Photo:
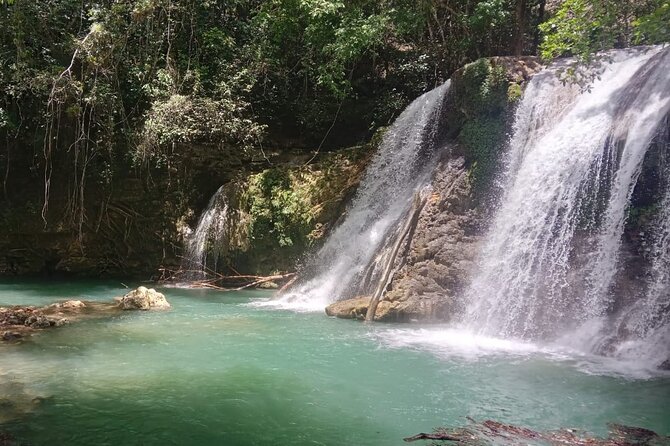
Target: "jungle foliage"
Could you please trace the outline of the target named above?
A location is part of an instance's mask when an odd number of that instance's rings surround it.
[[[538,27],[545,37],[540,47],[541,56],[547,60],[560,56],[572,55],[584,62],[591,62],[598,51],[614,48],[621,48],[633,45],[662,43],[670,41],[670,2],[662,0],[565,0],[560,5],[553,16]]]
[[[189,145],[207,145],[222,151],[255,152],[266,146],[330,150],[367,140],[377,127],[386,125],[415,97],[445,80],[458,68],[478,58],[493,55],[536,54],[538,45],[544,58],[575,54],[587,62],[594,51],[615,46],[668,41],[669,5],[665,0],[564,0],[555,11],[546,12],[544,0],[222,0],[2,0],[0,6],[0,164],[4,202],[9,204],[22,182],[41,185],[42,213],[47,220],[51,193],[55,187],[66,195],[64,225],[81,230],[85,220],[86,189],[92,185],[103,193],[111,189],[115,178],[146,167],[168,171],[180,160],[175,155]]]

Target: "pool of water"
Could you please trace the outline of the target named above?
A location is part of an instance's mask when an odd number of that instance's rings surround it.
[[[164,312],[127,312],[105,319],[84,321],[41,333],[21,344],[0,344],[0,404],[0,431],[7,431],[25,444],[92,445],[401,445],[403,437],[444,425],[453,426],[467,425],[466,416],[480,420],[489,418],[539,429],[578,428],[597,434],[605,434],[608,421],[639,426],[670,436],[670,378],[626,365],[541,346],[479,337],[445,327],[371,324],[334,319],[318,313],[299,313],[252,305],[268,294],[255,291],[228,293],[203,290],[168,288],[162,290],[174,308]],[[0,282],[0,305],[23,304],[41,305],[64,299],[108,300],[127,291],[120,283],[71,283]]]

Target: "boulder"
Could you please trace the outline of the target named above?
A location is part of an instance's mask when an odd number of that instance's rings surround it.
[[[136,289],[131,291],[122,297],[119,301],[119,307],[123,310],[140,310],[163,309],[167,309],[171,306],[163,294],[158,292],[154,289],[148,289],[145,287],[141,286]]]
[[[345,319],[355,319],[364,320],[365,318],[370,300],[370,296],[360,296],[355,298],[338,301],[326,307],[325,311],[327,315]]]
[[[86,307],[86,304],[80,300],[70,300],[57,304],[56,305],[60,308],[71,310],[75,310],[82,309]]]

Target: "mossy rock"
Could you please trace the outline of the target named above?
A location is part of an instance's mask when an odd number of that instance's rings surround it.
[[[492,58],[480,59],[463,67],[452,76],[452,83],[447,99],[448,109],[446,115],[449,129],[447,137],[458,142],[458,150],[470,166],[470,172],[475,188],[480,191],[488,187],[498,166],[498,161],[508,139],[507,131],[516,105],[522,97],[523,89],[530,78],[541,67],[535,58],[519,58],[498,57]]]
[[[229,248],[223,260],[237,270],[250,273],[265,274],[294,270],[306,252],[316,247],[341,215],[348,200],[354,193],[368,159],[374,148],[372,143],[335,152],[322,154],[312,163],[295,165],[285,164],[266,169],[261,172],[241,177],[230,185],[228,193],[230,208],[234,210],[229,223]]]

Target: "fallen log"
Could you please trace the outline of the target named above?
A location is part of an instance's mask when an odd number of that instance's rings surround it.
[[[264,276],[244,274],[225,275],[211,270],[202,271],[184,270],[170,270],[166,268],[160,269],[163,278],[159,282],[175,282],[184,283],[193,288],[204,288],[213,289],[221,291],[237,291],[257,286],[270,281],[283,281],[289,279],[295,280],[296,272]],[[201,279],[186,279],[182,277],[194,272],[203,273],[208,275]]]
[[[409,218],[407,219],[394,244],[383,271],[377,286],[369,304],[365,319],[367,321],[373,321],[379,302],[388,286],[393,276],[395,260],[405,240],[411,239],[414,230],[418,222],[420,214],[427,201],[427,195],[420,192],[415,194]]]

